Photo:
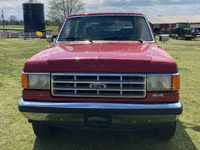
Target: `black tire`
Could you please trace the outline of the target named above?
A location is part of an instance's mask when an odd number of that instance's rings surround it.
[[[158,140],[170,140],[175,135],[176,131],[176,121],[172,126],[159,128],[154,129],[152,133],[153,137]]]
[[[36,136],[39,137],[48,137],[56,135],[57,128],[52,126],[46,125],[44,124],[32,123],[33,130]]]

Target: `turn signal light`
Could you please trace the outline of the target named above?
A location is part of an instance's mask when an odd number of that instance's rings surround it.
[[[28,88],[28,75],[26,74],[22,74],[21,77],[21,81],[23,89],[24,88]]]
[[[174,75],[176,76],[172,76],[172,88],[173,90],[177,90],[180,89],[180,76],[178,75]]]

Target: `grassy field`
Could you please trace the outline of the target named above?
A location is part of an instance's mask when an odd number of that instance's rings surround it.
[[[128,132],[116,132],[94,131],[89,131],[75,130],[69,131],[65,130],[55,137],[40,139],[42,138],[36,138],[33,133],[31,124],[22,116],[18,110],[18,104],[21,98],[22,90],[20,82],[20,77],[24,62],[33,55],[46,48],[48,43],[44,40],[36,39],[32,40],[14,39],[0,39],[0,108],[0,149],[32,150],[77,150],[75,149],[84,150],[98,150],[102,149],[113,150],[178,150],[193,150],[200,149],[200,74],[199,76],[200,68],[200,40],[187,41],[181,40],[174,40],[170,39],[166,51],[172,55],[178,63],[181,80],[180,100],[181,100],[184,106],[184,110],[178,122],[177,132],[174,138],[169,141],[155,141],[147,131]],[[158,42],[159,45],[164,46],[164,44]]]
[[[5,28],[24,28],[24,25],[4,25]],[[3,28],[3,25],[0,25],[0,28]]]
[[[58,26],[46,26],[46,30],[52,30],[52,33],[57,33],[59,28]],[[5,25],[4,27],[7,28],[24,28],[24,25]],[[4,25],[0,25],[0,28],[3,28],[3,26]]]

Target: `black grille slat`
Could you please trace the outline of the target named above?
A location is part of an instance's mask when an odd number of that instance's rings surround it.
[[[54,83],[53,86],[55,88],[73,88],[74,86],[74,84],[72,83]]]
[[[99,79],[99,81],[120,81],[120,76],[100,76]]]
[[[85,74],[87,73],[80,74],[82,73],[52,73],[51,76],[51,88],[52,94],[53,96],[74,97],[97,97],[130,98],[144,98],[146,95],[146,74],[128,74],[118,73],[120,74],[115,73],[105,74],[91,73]]]
[[[111,95],[115,96],[116,95],[120,96],[120,91],[100,91],[99,94],[102,95]]]
[[[74,76],[54,76],[54,80],[57,81],[69,81],[74,80]]]
[[[74,94],[74,91],[72,90],[55,90],[55,93],[53,94],[64,95],[62,94],[66,95],[64,94],[69,95]]]
[[[123,91],[123,95],[140,95],[144,93],[140,91]]]
[[[88,88],[89,86],[89,84],[85,83],[77,83],[76,86],[78,88]]]
[[[144,78],[140,77],[138,77],[132,76],[134,77],[127,76],[123,76],[123,81],[136,82],[144,82]]]
[[[82,95],[92,95],[90,94],[95,95],[97,94],[97,91],[88,91],[82,90],[84,91],[79,90],[81,91],[77,91],[78,96],[79,94]]]
[[[95,76],[76,76],[76,80],[79,81],[93,81],[97,80],[97,77]]]
[[[123,84],[123,89],[142,89],[140,90],[144,89],[144,85],[140,84]]]
[[[107,84],[107,89],[120,89],[120,84]]]

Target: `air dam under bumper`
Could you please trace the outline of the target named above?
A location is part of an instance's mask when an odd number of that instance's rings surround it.
[[[19,104],[19,110],[22,114],[25,117],[31,122],[46,123],[52,125],[69,127],[70,128],[80,128],[97,129],[95,128],[106,130],[106,129],[111,130],[135,130],[151,128],[172,125],[178,118],[177,116],[181,114],[183,106],[179,100],[177,103],[159,104],[130,104],[108,103],[67,103],[45,102],[37,102],[25,101],[22,99]]]

